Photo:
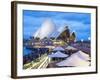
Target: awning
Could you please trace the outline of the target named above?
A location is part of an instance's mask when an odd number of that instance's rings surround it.
[[[71,50],[77,50],[77,49],[71,46],[68,46],[64,49]]]
[[[53,51],[65,51],[65,49],[59,46],[59,47],[54,48]]]
[[[49,55],[49,57],[54,58],[54,57],[57,58],[63,58],[68,57],[68,55],[63,53],[59,51],[55,52],[57,53],[51,53],[53,54]]]
[[[77,55],[71,55],[70,57],[65,60],[62,61],[56,64],[58,66],[89,66],[90,64],[90,62],[88,61],[86,61],[82,59]]]
[[[75,53],[72,55],[77,55],[78,56],[82,59],[87,61],[91,59],[90,58],[89,55],[81,51],[79,51]]]

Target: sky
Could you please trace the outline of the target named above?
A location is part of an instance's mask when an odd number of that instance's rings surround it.
[[[87,39],[91,37],[91,15],[90,13],[86,13],[72,12],[57,12],[45,11],[41,11],[27,10],[23,10],[23,34],[24,38],[27,38],[33,35],[34,35],[35,32],[40,28],[42,24],[46,19],[50,19],[54,22],[55,26],[57,29],[61,27],[68,26],[68,27],[70,30],[70,32],[73,32],[74,31],[76,35],[76,40],[89,40]]]

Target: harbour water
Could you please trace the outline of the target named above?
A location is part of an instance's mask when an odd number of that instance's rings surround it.
[[[23,47],[23,56],[30,54],[32,51],[33,50],[28,49],[25,47]]]

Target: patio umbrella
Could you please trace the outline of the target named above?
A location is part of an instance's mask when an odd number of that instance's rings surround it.
[[[53,51],[65,51],[65,49],[59,46],[55,48],[54,47]]]
[[[51,53],[53,54],[49,55],[49,57],[54,58],[63,58],[68,57],[68,55],[63,53],[59,51],[55,52],[57,53]]]
[[[71,50],[77,50],[77,49],[71,46],[68,46],[64,49]]]
[[[72,55],[77,55],[78,56],[82,59],[87,61],[91,59],[90,58],[89,55],[81,51],[79,51],[75,53]]]
[[[65,60],[62,61],[56,64],[58,66],[89,66],[90,64],[90,62],[88,61],[86,61],[82,59],[77,55],[71,55],[70,57]]]

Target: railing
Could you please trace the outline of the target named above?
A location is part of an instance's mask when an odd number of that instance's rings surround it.
[[[32,61],[29,63],[25,64],[23,68],[26,69],[36,69],[39,68],[37,69],[42,68],[46,68],[48,65],[50,61],[50,58],[46,55],[48,54],[45,54],[43,55],[37,59]]]
[[[48,56],[44,61],[38,68],[38,69],[42,68],[46,68],[50,62],[50,58]]]

